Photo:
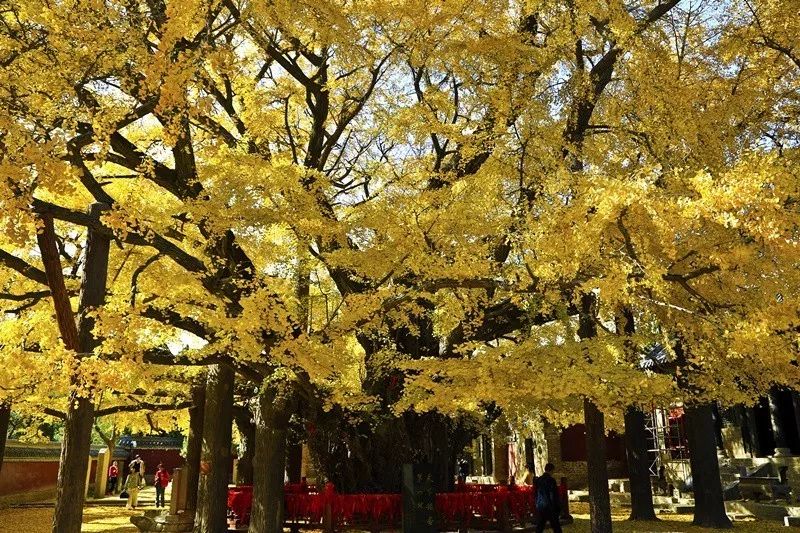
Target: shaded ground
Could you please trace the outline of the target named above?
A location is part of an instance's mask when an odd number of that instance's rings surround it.
[[[136,511],[126,511],[122,505],[110,505],[114,501],[109,500],[107,505],[90,505],[85,508],[83,532],[136,533],[136,528],[130,524],[129,517],[135,514],[140,514],[143,509],[153,509],[153,489],[149,487],[143,491],[144,506]],[[0,533],[51,533],[52,507],[32,507],[0,510]],[[667,516],[657,523],[625,521],[629,510],[617,507],[614,511],[614,533],[709,533],[708,529],[691,527],[691,515]],[[743,533],[775,533],[788,531],[781,523],[764,521],[735,522],[735,531]],[[576,519],[575,523],[569,526],[565,526],[564,531],[570,533],[589,533],[588,504],[570,504],[573,515]]]

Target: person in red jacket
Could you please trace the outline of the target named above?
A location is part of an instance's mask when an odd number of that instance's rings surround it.
[[[154,483],[156,491],[156,501],[155,503],[156,507],[165,507],[165,489],[170,481],[170,475],[164,467],[162,463],[159,463],[154,478]]]
[[[108,484],[107,493],[113,494],[115,491],[119,474],[119,470],[117,461],[113,461],[112,465],[108,468]]]

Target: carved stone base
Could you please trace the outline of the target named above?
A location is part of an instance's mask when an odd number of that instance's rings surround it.
[[[165,514],[154,516],[150,512],[143,516],[134,516],[129,519],[141,532],[171,532],[175,533],[190,532],[193,530],[194,520],[194,514],[188,512],[179,514]]]

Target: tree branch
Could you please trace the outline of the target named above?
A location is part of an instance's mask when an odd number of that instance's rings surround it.
[[[150,412],[158,411],[179,410],[189,408],[193,406],[192,400],[185,400],[171,404],[159,404],[148,402],[138,402],[134,404],[128,404],[115,406],[96,410],[95,415],[96,418],[124,412],[152,411]]]
[[[64,420],[66,419],[66,413],[47,407],[43,407],[42,412],[47,415],[50,416]]]
[[[0,250],[0,263],[9,268],[19,273],[25,277],[40,284],[47,286],[48,283],[46,273],[42,270],[11,254],[1,249]]]
[[[153,247],[172,259],[177,264],[192,273],[206,273],[206,268],[204,263],[164,237],[146,228],[147,237],[133,231],[128,232],[123,239],[126,243],[143,246]],[[113,231],[98,220],[91,217],[88,214],[66,208],[38,199],[34,198],[31,204],[34,212],[38,214],[48,214],[57,219],[86,227],[90,227],[105,235],[114,236]]]

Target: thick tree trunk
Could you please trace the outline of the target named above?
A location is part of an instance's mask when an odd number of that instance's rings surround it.
[[[265,385],[258,398],[258,404],[255,409],[256,431],[255,463],[260,466],[254,472],[253,502],[249,529],[249,533],[283,533],[284,478],[286,463],[287,437],[289,416],[287,392]]]
[[[187,496],[186,509],[192,511],[197,510],[198,490],[203,441],[204,416],[206,396],[206,382],[192,385],[192,398],[193,404],[189,411],[189,431],[187,441],[186,463],[187,481]]]
[[[509,457],[508,440],[510,429],[507,420],[505,416],[501,416],[495,423],[492,429],[493,445],[493,459],[494,469],[493,478],[495,483],[508,483],[509,479]]]
[[[612,527],[606,456],[604,415],[589,398],[584,398],[584,417],[586,432],[587,466],[591,529],[591,533],[612,533]],[[596,297],[592,292],[581,295],[578,334],[581,339],[590,339],[595,337],[597,333],[596,316]],[[590,355],[585,356],[591,361]]]
[[[6,445],[10,422],[11,408],[11,403],[0,403],[0,474],[2,471],[4,454]]]
[[[52,217],[43,217],[44,227],[37,236],[62,338],[66,347],[76,352],[70,379],[72,388],[67,409],[57,483],[53,533],[79,533],[81,529],[83,504],[85,496],[87,470],[94,413],[90,384],[84,383],[80,374],[80,362],[84,354],[92,352],[100,343],[93,335],[95,320],[91,313],[105,302],[105,298],[110,245],[110,238],[92,229],[88,229],[85,265],[82,276],[78,310],[78,323],[76,328],[64,282],[56,244]],[[96,220],[108,206],[96,203],[90,207],[89,215]]]
[[[588,483],[591,529],[591,533],[612,533],[612,526],[606,457],[604,415],[589,399],[584,399],[584,418],[586,430],[587,458]]]
[[[250,411],[246,409],[241,409],[235,413],[235,420],[239,435],[240,440],[238,450],[237,475],[235,480],[236,484],[249,485],[253,484],[254,474],[254,461],[256,430]]]
[[[632,406],[626,410],[624,419],[625,427],[625,438],[631,497],[631,511],[630,520],[657,520],[653,505],[652,487],[647,452],[648,447],[647,434],[645,423],[645,414],[639,408]]]
[[[648,453],[648,432],[646,428],[646,414],[636,406],[631,405],[626,410],[624,415],[626,454],[630,484],[631,502],[631,511],[630,520],[657,520],[653,506],[653,502]],[[616,324],[617,334],[625,336],[625,344],[629,361],[636,363],[639,359],[638,348],[631,338],[636,332],[635,317],[630,307],[624,306],[618,312],[615,320]]]
[[[732,523],[726,514],[719,468],[713,423],[712,407],[710,403],[706,403],[686,408],[687,433],[690,455],[690,463],[695,501],[694,525],[713,528],[732,528]]]
[[[219,533],[227,530],[227,489],[231,467],[231,451],[233,412],[234,371],[225,364],[211,365],[208,371],[204,419],[201,467],[195,525],[195,533]]]
[[[91,433],[94,420],[94,404],[90,399],[79,397],[73,392],[69,398],[70,405],[65,422],[57,481],[56,502],[53,526],[53,533],[78,533],[81,529],[83,504],[85,496],[87,469],[91,439]]]

